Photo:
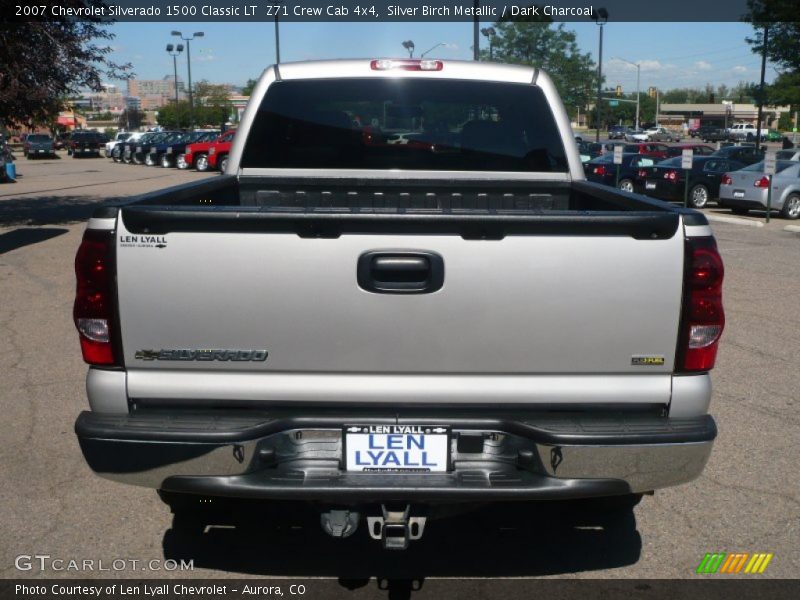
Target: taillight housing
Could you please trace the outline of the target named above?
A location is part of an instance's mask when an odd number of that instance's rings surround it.
[[[762,177],[754,182],[754,186],[758,188],[768,188],[770,184],[770,179],[766,176],[762,176]]]
[[[732,185],[732,177],[728,174],[727,173],[722,176],[721,181],[721,185]]]
[[[664,179],[666,179],[670,181],[675,181],[678,179],[678,175],[677,171],[673,170],[670,170],[664,173]]]
[[[641,179],[645,179],[647,176],[648,175],[648,171],[644,169],[640,169],[639,171],[638,169],[638,177]]]
[[[710,236],[699,238],[688,238],[686,242],[686,262],[684,280],[684,292],[676,367],[678,372],[701,372],[711,370],[715,363],[718,345],[725,323],[722,301],[722,286],[724,275],[724,267],[714,239]]]
[[[442,71],[444,66],[442,61],[438,60],[422,59],[376,59],[370,61],[370,66],[371,70],[378,70],[383,71],[394,70],[417,71]]]
[[[601,165],[593,168],[593,173],[597,175],[605,175],[606,169],[604,168],[606,167]]]
[[[120,364],[116,348],[116,316],[115,277],[113,257],[113,232],[105,230],[86,229],[75,260],[75,269],[77,282],[73,316],[78,332],[84,361],[92,365],[112,366]]]

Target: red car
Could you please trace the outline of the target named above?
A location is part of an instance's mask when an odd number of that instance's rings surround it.
[[[226,170],[228,155],[230,151],[235,133],[235,130],[229,130],[212,143],[208,150],[208,155],[207,159],[209,169],[217,169],[223,172]],[[200,169],[198,164],[198,171]]]
[[[623,152],[627,154],[639,154],[650,157],[657,158],[668,158],[668,154],[669,146],[663,143],[651,142],[636,142],[632,143],[609,143],[605,144],[605,152],[613,152],[615,146],[622,145],[624,148]]]
[[[229,130],[211,141],[193,143],[186,146],[185,153],[179,154],[176,165],[180,169],[196,168],[199,171],[207,171],[209,168],[209,153],[211,146],[219,142],[231,141],[236,130]]]

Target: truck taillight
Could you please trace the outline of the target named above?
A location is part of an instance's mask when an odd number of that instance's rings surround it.
[[[732,179],[730,175],[726,173],[722,176],[721,181],[721,185],[732,185]]]
[[[722,286],[724,274],[724,267],[714,239],[710,237],[686,239],[686,261],[683,302],[676,369],[681,372],[708,371],[714,367],[719,340],[723,330],[725,321],[722,300]]]
[[[75,260],[75,267],[77,284],[73,315],[78,332],[84,361],[92,365],[102,365],[106,366],[119,364],[114,347],[115,335],[115,277],[112,253],[113,247],[113,231],[86,229]]]
[[[754,186],[758,188],[765,188],[769,187],[769,178],[766,176],[762,176],[762,177],[754,182]]]

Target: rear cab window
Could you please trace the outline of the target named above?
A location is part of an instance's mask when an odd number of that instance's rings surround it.
[[[564,147],[556,123],[544,94],[538,87],[527,84],[458,80],[441,81],[412,78],[351,78],[347,79],[292,80],[276,82],[271,85],[257,113],[240,162],[244,168],[325,169],[460,171],[568,172],[568,164]]]

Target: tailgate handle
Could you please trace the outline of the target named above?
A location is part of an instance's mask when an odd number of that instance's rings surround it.
[[[375,293],[415,294],[432,293],[442,288],[444,279],[444,266],[442,257],[436,253],[424,251],[372,251],[362,254],[359,258],[357,268],[357,278],[359,286],[364,290]]]

